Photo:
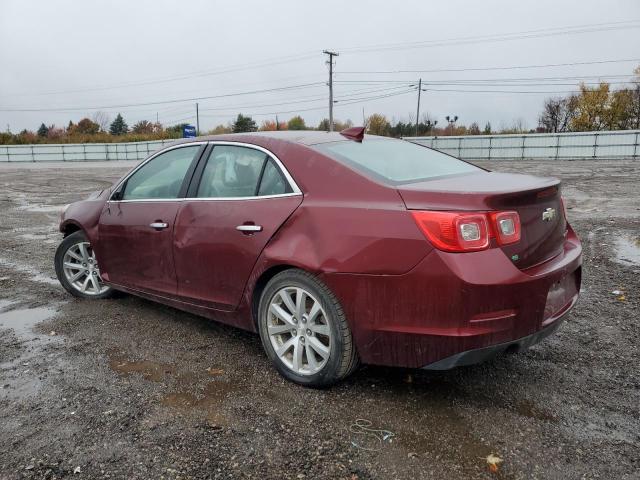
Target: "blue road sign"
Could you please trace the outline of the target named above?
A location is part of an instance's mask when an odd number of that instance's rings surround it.
[[[183,138],[189,138],[196,137],[196,128],[193,126],[189,125],[185,125],[183,128]]]

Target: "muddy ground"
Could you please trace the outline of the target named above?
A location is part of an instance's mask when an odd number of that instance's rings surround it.
[[[524,353],[502,357],[481,365],[440,373],[364,367],[342,384],[325,391],[308,390],[286,382],[269,366],[257,336],[130,296],[100,301],[73,300],[54,280],[52,258],[60,236],[56,227],[59,207],[105,187],[127,170],[128,164],[0,165],[0,478],[258,478],[262,479],[301,478],[507,478],[640,478],[640,318],[640,161],[604,160],[567,162],[494,162],[490,168],[562,177],[572,222],[584,243],[584,284],[581,300],[556,335]],[[363,433],[355,423],[369,420],[374,428],[389,431],[383,440]],[[504,460],[497,472],[490,472],[485,458],[492,453]]]

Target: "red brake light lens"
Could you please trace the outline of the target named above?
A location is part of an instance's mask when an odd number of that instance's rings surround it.
[[[430,211],[412,211],[412,215],[418,226],[430,242],[438,249],[450,252],[459,252],[483,250],[489,247],[489,227],[486,215],[482,213],[448,212]]]
[[[518,213],[514,211],[480,213],[470,212],[417,211],[411,211],[412,215],[416,223],[428,240],[438,249],[449,252],[463,252],[483,250],[489,248],[491,238],[496,238],[497,243],[501,246],[515,243],[521,240],[521,225]]]
[[[489,215],[495,233],[495,237],[499,245],[506,245],[518,242],[521,237],[521,225],[518,212],[513,211],[509,211],[505,212],[491,212]]]

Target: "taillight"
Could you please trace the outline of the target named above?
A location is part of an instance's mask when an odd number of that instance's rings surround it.
[[[518,213],[513,211],[503,212],[456,212],[434,211],[411,211],[412,215],[417,225],[434,247],[447,252],[456,252],[477,251],[489,248],[491,238],[496,238],[498,245],[506,245],[518,242],[521,237],[521,226]]]
[[[489,229],[486,215],[482,213],[447,212],[429,211],[413,211],[412,214],[417,224],[428,239],[435,247],[441,250],[452,252],[474,251],[486,249],[489,245]]]
[[[488,214],[491,219],[491,223],[494,228],[495,233],[495,237],[499,245],[506,245],[518,242],[521,237],[521,226],[518,213],[513,211],[509,211],[505,212],[492,212]]]

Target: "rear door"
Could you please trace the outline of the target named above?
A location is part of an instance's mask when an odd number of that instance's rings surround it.
[[[205,144],[190,144],[168,150],[157,155],[138,168],[117,187],[101,215],[98,227],[99,239],[97,253],[100,264],[101,275],[107,282],[155,294],[176,295],[177,284],[173,259],[173,231],[175,218],[185,193],[198,157]]]
[[[215,144],[207,156],[197,168],[188,196],[182,204],[178,213],[175,226],[174,258],[178,284],[178,295],[187,301],[214,309],[231,310],[238,305],[245,286],[257,259],[271,237],[302,202],[302,194],[282,165],[277,159],[261,148],[242,144]]]

